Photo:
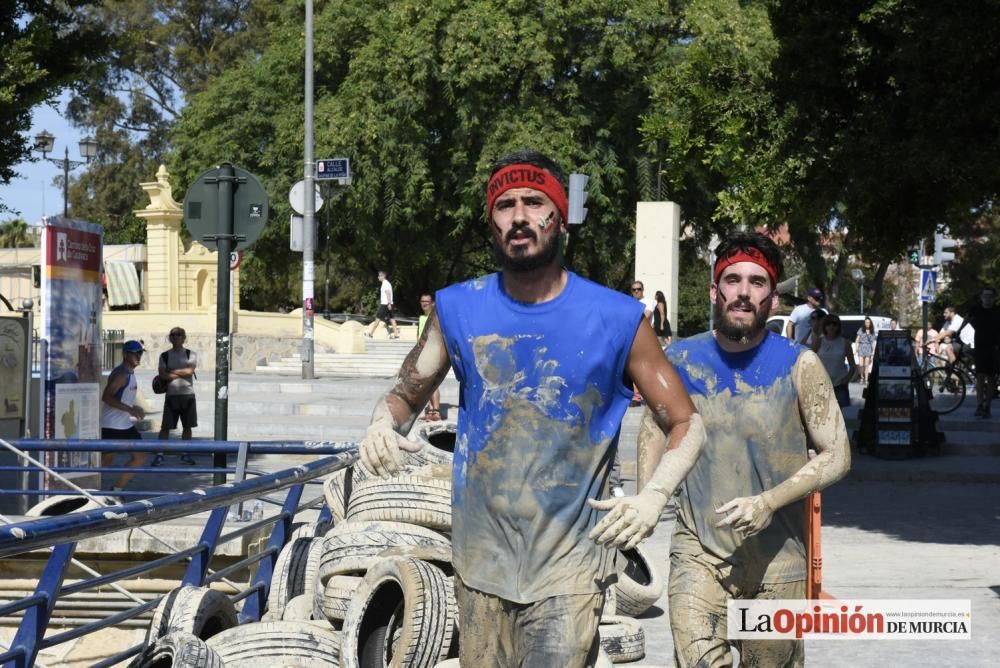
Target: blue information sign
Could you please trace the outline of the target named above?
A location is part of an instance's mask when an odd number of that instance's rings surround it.
[[[350,167],[348,158],[335,158],[331,159],[318,160],[316,164],[316,180],[342,180],[350,178]]]

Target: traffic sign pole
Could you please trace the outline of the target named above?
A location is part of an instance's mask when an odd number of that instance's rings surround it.
[[[304,166],[305,196],[303,236],[303,267],[302,364],[302,379],[313,379],[315,375],[313,355],[314,351],[314,322],[313,318],[314,300],[314,264],[315,244],[314,227],[315,205],[315,165],[313,151],[313,125],[314,121],[313,98],[313,0],[305,0],[305,107]]]
[[[229,162],[223,162],[218,169],[218,211],[216,240],[217,250],[217,297],[216,350],[215,435],[215,440],[222,441],[227,440],[228,416],[228,377],[230,353],[230,278],[229,261],[230,253],[234,246],[234,235],[235,229],[233,203],[233,184],[236,176],[233,167]],[[214,454],[213,459],[213,467],[219,469],[224,469],[227,463],[225,454]],[[226,473],[214,473],[214,485],[221,485],[226,483]]]

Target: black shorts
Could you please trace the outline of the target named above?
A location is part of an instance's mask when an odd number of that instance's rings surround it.
[[[141,440],[142,436],[138,431],[135,426],[125,429],[101,428],[101,440]]]
[[[989,375],[997,374],[1000,370],[1000,348],[992,346],[978,346],[972,350],[976,367],[976,372]]]
[[[380,305],[376,315],[376,319],[381,320],[388,326],[389,320],[393,319],[393,314],[391,309],[386,305]]]
[[[179,418],[184,429],[192,429],[198,426],[197,422],[196,401],[194,394],[182,394],[180,395],[166,395],[165,400],[161,430],[170,430],[176,428]]]

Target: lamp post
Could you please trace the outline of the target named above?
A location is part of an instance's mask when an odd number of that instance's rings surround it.
[[[864,273],[861,269],[857,269],[852,270],[852,277],[859,282],[859,314],[864,314]]]
[[[50,162],[63,170],[63,193],[64,205],[63,216],[68,218],[68,178],[70,170],[88,163],[97,154],[97,141],[91,137],[85,137],[79,141],[80,154],[84,157],[83,161],[68,159],[68,145],[65,149],[64,158],[62,159],[48,157],[48,153],[53,152],[55,137],[43,129],[35,138],[34,150],[42,154],[43,159]]]

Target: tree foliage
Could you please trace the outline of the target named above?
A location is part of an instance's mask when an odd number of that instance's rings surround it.
[[[528,146],[549,153],[568,170],[590,174],[587,223],[573,232],[566,257],[571,266],[598,281],[619,287],[631,278],[630,254],[634,236],[634,211],[648,178],[636,120],[649,106],[645,80],[675,39],[677,19],[668,1],[509,2],[438,0],[355,3],[335,0],[322,5],[316,19],[316,156],[350,156],[355,181],[330,212],[336,287],[373,289],[370,277],[382,265],[396,274],[400,303],[415,303],[417,293],[492,269],[482,195],[491,161],[507,150]],[[262,177],[274,203],[275,221],[253,251],[264,262],[249,265],[244,281],[244,303],[264,305],[297,298],[294,274],[296,257],[288,253],[285,194],[302,172],[302,37],[300,23],[272,27],[277,32],[261,57],[224,73],[191,99],[174,134],[177,150],[171,165],[184,188],[200,171],[226,157]],[[361,295],[338,290],[344,308],[356,303]],[[293,269],[287,282],[280,275],[286,265]]]
[[[959,226],[978,216],[997,193],[1000,128],[996,115],[1000,56],[992,31],[1000,16],[997,3],[931,2],[916,0],[851,0],[835,3],[800,0],[741,2],[734,0],[694,0],[683,11],[688,38],[674,51],[673,65],[657,72],[653,79],[654,108],[642,127],[649,146],[658,144],[670,159],[664,164],[674,197],[711,229],[739,223],[775,227],[786,222],[796,251],[801,255],[812,283],[830,287],[835,297],[852,256],[865,258],[878,300],[885,269],[907,249],[942,225]],[[837,244],[827,243],[836,232]]]
[[[6,184],[16,176],[15,165],[32,157],[33,139],[25,135],[31,128],[31,113],[36,106],[53,101],[64,87],[72,85],[85,75],[100,69],[108,46],[107,38],[98,28],[80,20],[82,10],[93,4],[93,0],[66,0],[62,3],[43,0],[5,0],[0,6],[0,184]],[[7,209],[0,201],[0,212]]]
[[[209,80],[241,61],[252,57],[267,41],[269,32],[263,28],[277,13],[281,3],[234,0],[207,2],[203,0],[109,0],[87,9],[86,22],[100,27],[112,46],[106,67],[92,72],[78,82],[78,89],[68,106],[69,117],[76,125],[92,129],[100,147],[96,158],[70,188],[70,202],[77,215],[104,225],[108,241],[120,243],[142,242],[145,228],[132,211],[145,205],[144,196],[137,183],[150,180],[171,149],[169,134],[188,98],[203,88]]]
[[[37,240],[30,227],[22,218],[14,218],[0,223],[0,248],[27,248],[35,246]]]

